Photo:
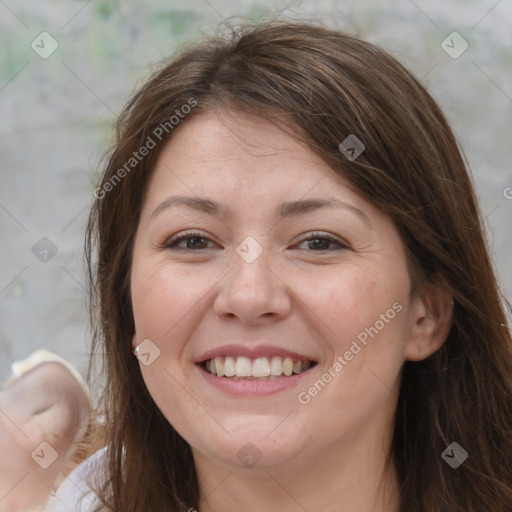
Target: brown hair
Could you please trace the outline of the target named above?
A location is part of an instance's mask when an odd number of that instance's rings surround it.
[[[227,36],[216,36],[189,46],[158,70],[131,99],[118,119],[116,139],[103,174],[88,225],[86,247],[90,281],[92,319],[95,330],[93,353],[102,352],[106,381],[101,403],[106,427],[101,441],[110,449],[100,496],[106,510],[118,512],[183,511],[199,507],[198,484],[190,447],[163,416],[148,393],[131,347],[134,325],[130,294],[131,254],[146,187],[160,150],[180,125],[203,111],[235,108],[259,116],[283,127],[310,147],[363,196],[392,218],[406,243],[412,280],[419,291],[423,282],[436,282],[455,298],[453,321],[447,340],[438,351],[423,361],[404,363],[390,458],[398,469],[402,512],[503,512],[512,510],[512,343],[501,295],[490,258],[473,187],[458,145],[441,110],[422,85],[395,59],[372,44],[317,24],[277,21],[241,26]],[[440,454],[454,440],[469,453],[469,457],[456,471],[443,461]],[[356,160],[350,160],[337,147],[351,133],[365,144],[365,150]],[[133,167],[125,167],[134,153],[150,139],[157,145]],[[197,103],[175,129],[169,125],[170,117],[193,99]],[[157,141],[153,134],[166,122],[166,136]]]

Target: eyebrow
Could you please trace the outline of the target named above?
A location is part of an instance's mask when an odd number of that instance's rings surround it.
[[[336,198],[311,198],[283,203],[278,207],[277,212],[279,219],[282,219],[300,215],[322,208],[335,208],[347,210],[355,214],[368,225],[371,226],[371,222],[367,215],[358,208],[351,204]],[[234,214],[226,206],[207,198],[187,196],[171,196],[158,205],[152,213],[150,218],[152,219],[165,210],[173,206],[182,205],[204,213],[222,218],[231,218]]]

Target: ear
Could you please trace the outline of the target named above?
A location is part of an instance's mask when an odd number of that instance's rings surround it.
[[[132,344],[132,348],[135,349],[139,344],[138,338],[137,336],[136,329],[133,336]]]
[[[405,355],[405,360],[416,361],[420,361],[427,358],[438,350],[443,344],[447,338],[452,325],[453,317],[453,297],[438,284],[428,283],[422,287],[422,291],[416,295],[412,301],[410,335],[406,346]]]

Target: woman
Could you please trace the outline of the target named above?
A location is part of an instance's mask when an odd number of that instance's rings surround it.
[[[97,190],[88,228],[87,247],[96,333],[94,351],[102,347],[106,385],[102,404],[106,427],[97,447],[104,447],[69,477],[59,493],[68,510],[77,510],[75,485],[94,489],[82,502],[82,510],[123,511],[286,511],[501,512],[512,510],[512,372],[511,339],[497,282],[489,257],[473,187],[454,137],[438,106],[417,80],[387,53],[359,39],[312,24],[273,22],[190,46],[158,72],[134,96],[119,119],[116,142]]]

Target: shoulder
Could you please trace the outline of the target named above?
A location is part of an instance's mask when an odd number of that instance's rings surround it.
[[[47,505],[46,512],[93,512],[96,506],[100,503],[96,495],[91,489],[90,484],[94,479],[98,472],[103,466],[105,461],[107,448],[104,447],[91,456],[74,469],[58,489],[56,495],[51,498]]]

